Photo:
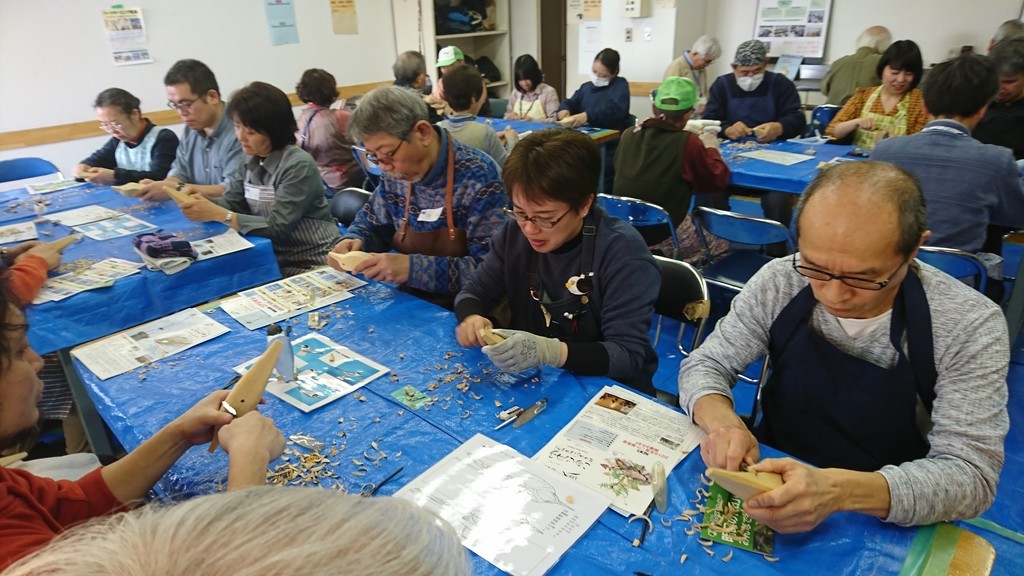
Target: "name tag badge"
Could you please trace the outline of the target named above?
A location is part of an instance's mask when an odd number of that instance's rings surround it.
[[[418,221],[425,222],[434,222],[438,220],[444,211],[444,207],[439,207],[437,208],[421,210],[418,217]]]
[[[249,200],[266,202],[267,201],[273,201],[275,197],[273,186],[261,186],[250,184],[246,184],[244,187],[245,198]]]

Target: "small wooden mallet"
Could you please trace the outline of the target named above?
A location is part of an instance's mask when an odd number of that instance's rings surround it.
[[[240,417],[256,408],[263,394],[283,346],[281,341],[277,340],[270,343],[265,351],[242,377],[222,403],[220,410],[231,413],[236,418]],[[219,445],[218,436],[219,426],[215,431],[208,450],[210,453],[214,453]]]

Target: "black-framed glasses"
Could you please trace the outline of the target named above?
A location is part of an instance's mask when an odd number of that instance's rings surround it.
[[[888,277],[881,281],[849,276],[836,275],[825,271],[797,264],[796,254],[794,254],[792,261],[793,269],[798,273],[807,278],[819,281],[825,281],[838,280],[844,284],[853,288],[871,291],[877,291],[881,290],[890,284],[893,278],[905,264],[909,263],[909,258],[903,260],[897,268]]]
[[[184,100],[177,102],[167,101],[167,106],[171,109],[176,111],[180,113],[188,111],[189,113],[195,103],[204,97],[200,97],[190,100]]]
[[[546,229],[553,229],[568,213],[572,211],[571,207],[559,216],[553,219],[536,217],[527,217],[526,215],[518,213],[511,209],[504,209],[505,214],[521,225],[528,222],[538,227]]]
[[[406,139],[401,139],[398,145],[394,149],[389,152],[383,153],[375,153],[362,146],[352,146],[356,149],[363,153],[367,161],[372,164],[379,166],[382,162],[389,165],[393,163],[393,159],[404,143]]]

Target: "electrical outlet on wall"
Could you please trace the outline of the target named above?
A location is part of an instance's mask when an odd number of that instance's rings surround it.
[[[625,28],[625,37],[624,41],[628,43],[633,41],[633,28],[629,27]]]

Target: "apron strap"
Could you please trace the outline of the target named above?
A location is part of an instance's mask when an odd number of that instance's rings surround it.
[[[453,139],[450,134],[447,134],[448,146],[448,156],[447,161],[445,201],[446,215],[446,220],[448,231],[449,240],[454,241],[456,238],[456,230],[454,222],[453,207],[454,153],[454,148]],[[400,239],[404,241],[408,231],[412,186],[412,182],[406,182],[405,212],[399,231],[400,235]]]
[[[306,141],[308,137],[308,129],[313,119],[320,113],[321,109],[317,107],[314,112],[307,120],[303,128],[302,135],[301,143],[301,147],[304,151],[307,149],[306,145]]]
[[[933,403],[936,396],[935,387],[937,376],[934,361],[933,336],[930,311],[922,283],[912,268],[904,278],[895,305],[902,305],[907,328],[908,352],[909,360],[917,388],[918,394],[930,414]],[[895,349],[901,350],[901,341],[903,330],[892,330],[890,336]]]

